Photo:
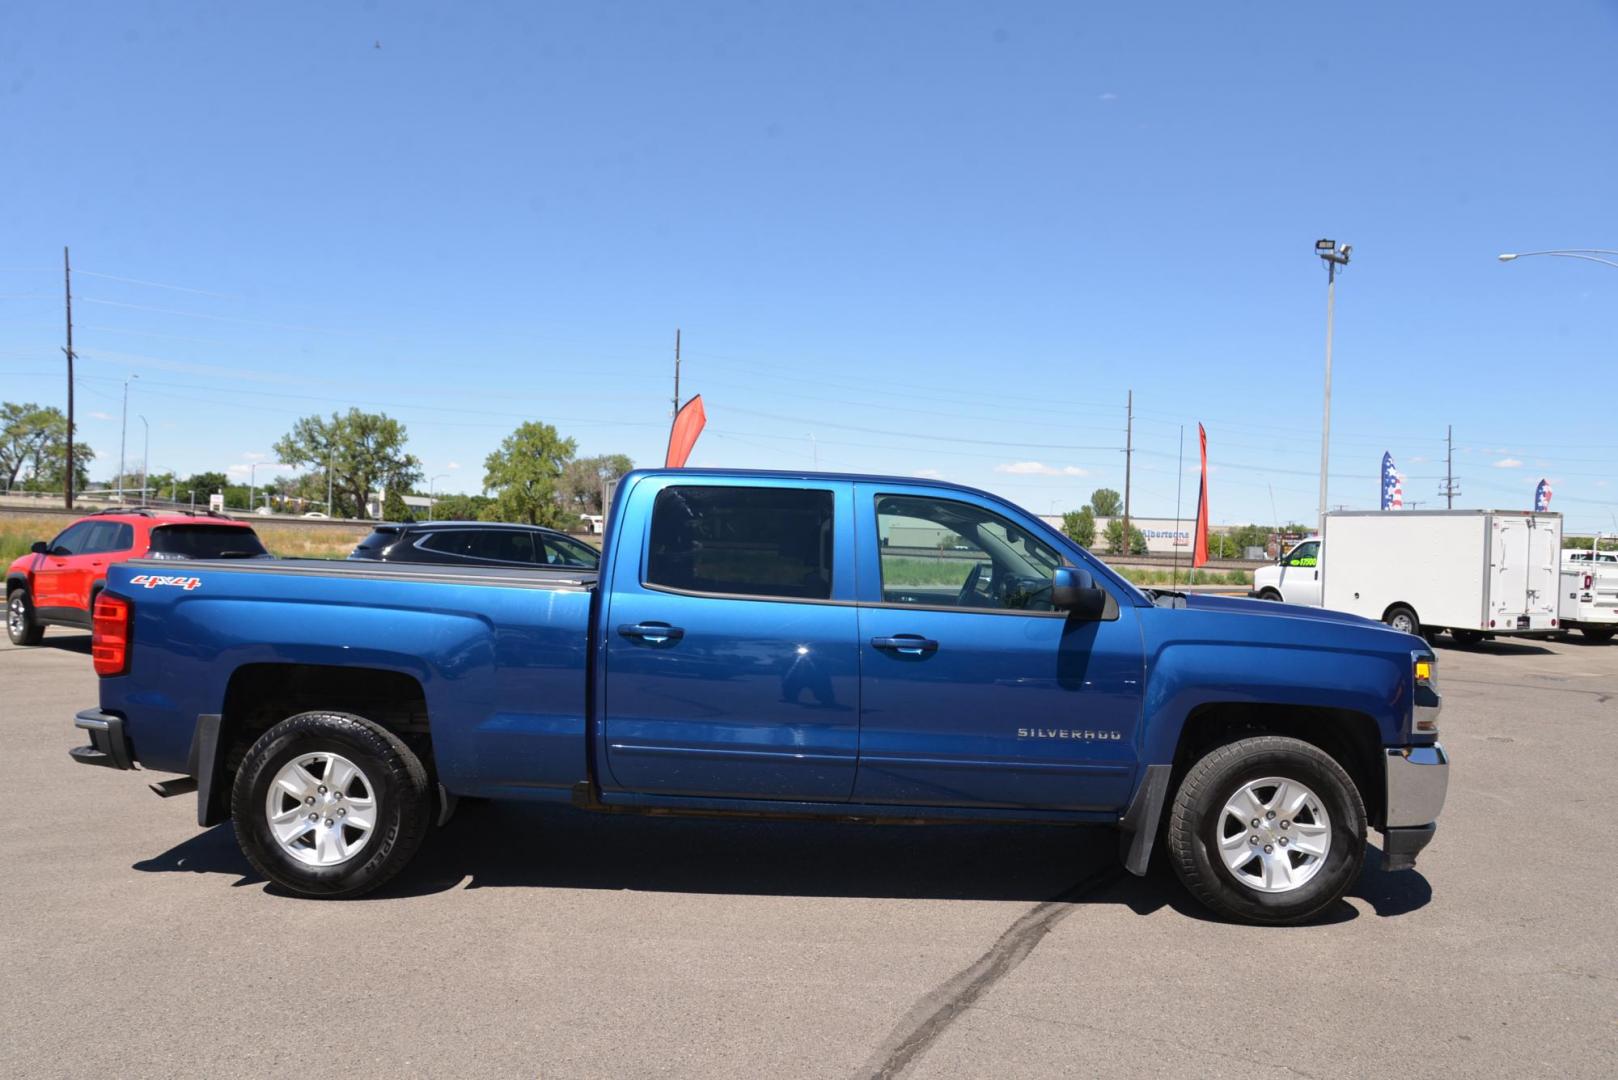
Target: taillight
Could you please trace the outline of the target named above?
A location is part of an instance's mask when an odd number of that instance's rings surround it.
[[[1594,578],[1594,574],[1585,574],[1583,581],[1583,588],[1587,590],[1592,589]]]
[[[100,677],[123,675],[128,667],[130,604],[126,599],[102,595],[97,597],[93,610],[91,650],[94,670]]]

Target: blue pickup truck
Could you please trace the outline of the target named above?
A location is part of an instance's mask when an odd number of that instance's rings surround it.
[[[180,774],[153,787],[162,795],[196,792],[199,825],[232,819],[241,848],[258,872],[296,894],[354,897],[395,876],[462,797],[550,800],[597,812],[783,815],[874,821],[993,821],[1115,826],[1127,870],[1142,875],[1156,845],[1194,896],[1224,916],[1267,924],[1306,920],[1340,898],[1361,872],[1368,827],[1382,830],[1384,868],[1407,869],[1432,836],[1448,783],[1433,654],[1421,639],[1354,616],[1243,599],[1140,590],[1036,517],[986,492],[916,479],[745,471],[659,470],[630,473],[618,486],[599,570],[467,568],[315,561],[132,563],[113,568],[92,614],[101,706],[77,715],[91,742],[71,754],[89,765]]]

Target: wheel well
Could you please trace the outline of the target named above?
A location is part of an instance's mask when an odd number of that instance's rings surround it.
[[[1287,736],[1316,746],[1334,758],[1356,783],[1366,810],[1368,824],[1380,829],[1383,815],[1385,778],[1382,769],[1382,741],[1377,724],[1371,717],[1351,710],[1240,703],[1202,705],[1193,711],[1182,729],[1169,790],[1174,792],[1186,771],[1212,749],[1241,738],[1263,734]]]
[[[415,677],[389,670],[318,665],[265,663],[244,665],[233,674],[226,692],[221,721],[221,738],[226,772],[233,774],[254,742],[271,727],[290,716],[306,711],[325,710],[357,714],[395,733],[432,770],[431,742],[424,691]]]
[[[1413,606],[1404,602],[1396,602],[1389,605],[1385,610],[1381,618],[1383,622],[1387,622],[1392,614],[1395,610],[1402,609],[1410,611],[1418,625],[1420,625],[1419,614]]]

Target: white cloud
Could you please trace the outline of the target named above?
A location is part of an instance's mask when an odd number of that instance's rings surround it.
[[[1098,100],[1106,103],[1110,103],[1118,100],[1118,96],[1116,93],[1108,91],[1099,95]]]
[[[250,470],[250,466],[246,464],[234,464],[227,467],[227,474],[234,476],[247,476]]]
[[[1411,463],[1426,463],[1429,459],[1425,456],[1421,456],[1417,455],[1409,459]]]
[[[1520,468],[1524,462],[1516,458],[1506,457],[1494,462],[1492,467],[1500,469],[1509,469]]]
[[[461,466],[459,462],[451,461],[447,463],[447,469],[451,471],[458,470]]]
[[[1008,462],[994,467],[996,472],[1018,475],[1051,476],[1070,476],[1075,477],[1088,475],[1088,471],[1078,466],[1049,466],[1039,461]]]
[[[938,470],[932,469],[922,469],[914,471],[912,475],[918,478],[931,479],[937,480],[942,478],[942,474]]]
[[[111,414],[99,411],[90,413],[90,418],[100,421],[109,421],[115,418]]]
[[[266,455],[260,452],[246,452],[242,455],[245,460],[251,462],[265,459]]]

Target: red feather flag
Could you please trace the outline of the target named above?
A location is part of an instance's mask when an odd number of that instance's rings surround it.
[[[1206,433],[1204,427],[1199,423],[1199,438],[1201,449],[1201,472],[1199,498],[1192,561],[1193,568],[1200,567],[1208,562],[1208,467]]]
[[[684,467],[697,439],[705,425],[706,418],[700,394],[694,397],[681,408],[673,421],[666,456],[665,467],[672,468]]]

